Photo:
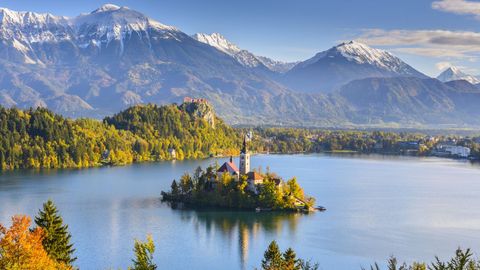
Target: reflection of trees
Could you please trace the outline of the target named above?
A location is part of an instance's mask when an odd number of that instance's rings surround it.
[[[255,241],[261,233],[273,234],[278,235],[284,230],[288,230],[291,234],[296,231],[298,220],[303,214],[297,213],[275,212],[262,212],[258,213],[243,211],[217,211],[199,210],[195,211],[185,210],[180,210],[179,213],[183,221],[193,223],[197,230],[205,228],[207,234],[220,233],[224,239],[233,244],[237,236],[238,240],[240,260],[243,268],[248,256],[249,245]]]

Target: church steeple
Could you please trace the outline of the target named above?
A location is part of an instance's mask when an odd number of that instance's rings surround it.
[[[240,171],[240,175],[247,175],[250,171],[250,154],[248,153],[246,135],[245,135],[243,139],[243,144],[242,148],[240,152],[239,166]]]
[[[240,153],[242,154],[246,154],[247,152],[246,137],[247,136],[244,136],[243,141],[243,145]]]

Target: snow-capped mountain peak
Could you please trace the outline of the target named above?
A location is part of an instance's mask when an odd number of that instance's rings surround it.
[[[303,68],[319,61],[325,58],[335,58],[339,57],[351,62],[362,65],[370,65],[389,72],[402,74],[405,75],[414,75],[418,77],[419,73],[415,71],[407,64],[397,57],[386,51],[379,49],[373,48],[363,43],[356,41],[348,41],[350,42],[345,42],[333,47],[328,50],[318,53],[313,57],[297,65],[296,68]]]
[[[106,4],[93,11],[90,13],[97,13],[110,11],[114,11],[119,9],[122,7],[112,4]]]
[[[206,34],[204,33],[196,33],[191,37],[199,41],[209,45],[231,56],[237,60],[241,64],[247,67],[251,68],[255,68],[262,67],[270,70],[274,72],[284,73],[293,67],[297,63],[289,63],[273,60],[267,57],[262,56],[258,56],[246,50],[239,48],[238,46],[231,42],[219,33]]]
[[[123,53],[124,42],[127,37],[131,37],[135,33],[145,42],[150,43],[150,29],[161,34],[161,38],[168,39],[176,39],[180,31],[174,27],[165,25],[146,16],[142,13],[127,7],[121,7],[111,4],[107,4],[99,8],[88,14],[83,14],[72,19],[71,22],[77,34],[77,42],[81,48],[86,48],[90,46],[95,46],[99,48],[103,46],[107,47],[112,40],[120,41],[120,49],[119,54]]]
[[[147,27],[154,27],[163,30],[176,30],[176,28],[162,24],[145,16],[144,14],[126,7],[121,7],[111,4],[107,4],[99,8],[88,14],[83,14],[72,19],[72,23],[78,28],[85,24],[89,26],[99,26],[99,28],[108,28],[113,29],[116,27],[129,27],[134,30],[146,30]]]
[[[18,11],[14,11],[7,8],[0,8],[0,25],[4,28],[10,26],[16,26],[17,29],[31,25],[36,25],[37,27],[48,24],[68,24],[68,18],[61,16],[55,16],[51,14],[47,13],[41,13]]]
[[[230,55],[233,56],[241,51],[239,47],[228,40],[222,35],[219,33],[206,34],[204,33],[197,33],[192,36],[196,40],[214,47],[221,51]]]
[[[474,76],[467,74],[462,71],[457,67],[453,66],[451,66],[442,72],[437,78],[439,80],[443,82],[445,82],[457,80],[463,80],[467,81],[472,84],[478,84],[480,83],[480,79]]]

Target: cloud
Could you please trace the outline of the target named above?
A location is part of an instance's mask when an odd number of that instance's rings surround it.
[[[443,58],[447,57],[452,58],[477,60],[480,55],[480,32],[437,30],[393,30],[371,29],[365,29],[356,39],[367,44],[374,46],[386,46],[391,50],[406,53],[431,57]]]
[[[480,2],[469,1],[465,0],[439,0],[441,1],[436,1],[432,3],[432,8],[438,10],[451,13],[465,15],[472,15],[476,16],[476,18],[480,20]]]
[[[449,62],[439,62],[435,65],[437,69],[438,70],[442,71],[448,68],[453,66],[453,64]]]

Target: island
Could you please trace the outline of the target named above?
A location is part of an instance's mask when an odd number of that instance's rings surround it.
[[[163,201],[174,203],[181,203],[186,206],[191,207],[214,207],[244,210],[269,211],[295,211],[310,212],[316,210],[314,207],[315,199],[305,195],[303,190],[294,177],[285,182],[282,178],[268,169],[264,174],[260,169],[254,170],[250,170],[250,154],[247,148],[247,136],[244,136],[243,143],[239,158],[239,164],[238,168],[231,158],[220,166],[216,165],[211,165],[204,170],[199,166],[192,175],[186,173],[181,177],[179,181],[173,180],[170,191],[161,191]]]

